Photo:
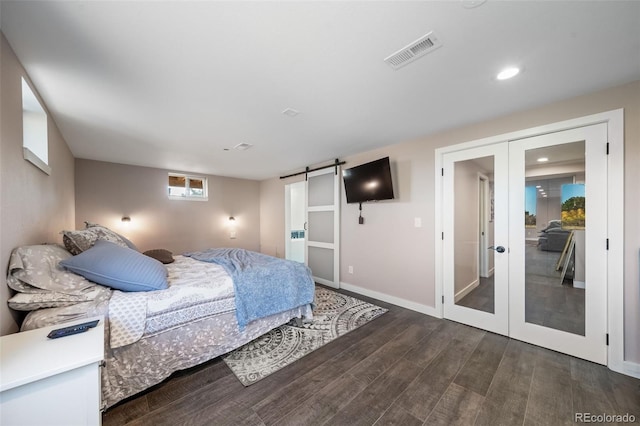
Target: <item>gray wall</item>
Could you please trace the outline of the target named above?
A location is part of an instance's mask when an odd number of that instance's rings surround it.
[[[259,181],[205,175],[208,179],[208,201],[169,200],[167,196],[167,178],[169,170],[118,164],[90,160],[76,159],[76,228],[84,229],[84,221],[99,223],[125,235],[142,250],[157,248],[168,249],[176,254],[213,247],[239,247],[258,251],[260,226],[259,215]],[[228,219],[231,215],[235,217],[236,239],[230,239]],[[121,220],[123,216],[131,216],[131,222],[125,226]]]
[[[8,308],[7,301],[10,296],[5,275],[12,249],[18,246],[48,242],[62,242],[59,233],[62,229],[73,227],[75,222],[74,187],[74,158],[52,119],[48,118],[49,149],[48,156],[52,172],[49,176],[22,158],[22,109],[21,76],[28,80],[26,73],[2,34],[0,43],[1,83],[0,176],[0,263],[3,267],[0,288],[0,334],[4,335],[17,331],[19,318],[16,313]],[[41,99],[41,104],[47,109]]]

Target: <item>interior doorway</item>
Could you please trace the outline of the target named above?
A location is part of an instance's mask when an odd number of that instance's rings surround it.
[[[285,258],[289,260],[305,263],[305,237],[306,239],[305,222],[306,190],[304,181],[285,185]]]
[[[491,209],[490,205],[491,201],[490,189],[491,185],[489,176],[478,173],[478,228],[480,247],[489,247],[493,238],[492,233],[491,220]],[[493,273],[492,263],[493,259],[493,253],[487,250],[478,250],[479,264],[479,277],[482,282],[482,278],[490,278]]]

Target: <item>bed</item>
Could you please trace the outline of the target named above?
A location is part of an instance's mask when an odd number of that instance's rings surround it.
[[[95,248],[117,245],[110,241],[108,245],[97,238],[76,256],[66,248],[55,244],[20,247],[12,253],[7,280],[8,285],[17,292],[8,302],[11,308],[29,312],[22,324],[21,331],[101,315],[105,317],[105,365],[102,371],[102,402],[105,409],[162,381],[176,371],[194,366],[224,354],[245,344],[274,328],[297,318],[311,318],[314,284],[308,269],[303,265],[240,249],[214,249],[172,257],[172,262],[165,265],[152,258],[154,267],[160,264],[166,280],[165,287],[143,291],[125,291],[93,282],[74,272],[67,264],[89,254],[98,253],[100,264],[106,256]],[[247,277],[254,281],[258,292],[249,291],[246,296]],[[288,278],[282,268],[305,272]],[[275,294],[277,300],[273,303],[262,303],[270,297],[260,292]],[[131,257],[135,250],[131,247],[121,250]],[[115,270],[124,269],[121,262]],[[142,276],[153,275],[144,270]],[[146,256],[137,252],[133,257]]]

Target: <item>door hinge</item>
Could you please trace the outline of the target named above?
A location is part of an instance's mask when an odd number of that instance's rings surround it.
[[[444,232],[442,232],[441,237],[442,240],[444,240]]]
[[[442,168],[441,171],[441,175],[444,176],[444,168]]]
[[[606,146],[606,155],[609,155],[610,144],[607,141]]]
[[[609,250],[609,240],[607,237],[606,242],[606,250]]]
[[[444,296],[443,294],[441,298],[442,304],[444,304]]]
[[[606,346],[609,346],[609,335],[607,332],[606,337]]]

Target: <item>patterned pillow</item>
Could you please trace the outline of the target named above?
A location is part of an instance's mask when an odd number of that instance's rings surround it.
[[[126,243],[128,247],[134,250],[139,251],[135,244],[128,239],[124,236],[113,231],[110,231],[116,234],[121,239]],[[101,227],[107,229],[109,228],[107,228],[95,223],[85,221],[85,224],[86,228]]]
[[[66,270],[59,266],[59,262],[70,258],[71,254],[59,245],[51,244],[42,245],[24,246],[14,249],[11,255],[9,264],[7,282],[10,288],[19,292],[26,293],[56,292],[73,295],[81,294],[96,285],[82,277]]]
[[[158,261],[126,247],[122,247],[109,241],[98,240],[91,248],[78,255],[69,258],[60,262],[62,266],[95,282],[112,288],[124,291],[148,291],[166,289],[168,285],[166,267]]]
[[[92,290],[83,294],[74,295],[55,292],[23,293],[18,293],[8,300],[9,307],[15,310],[28,311],[45,308],[64,307],[74,305],[78,303],[92,301],[105,292],[109,292],[109,290],[100,286],[95,286]]]
[[[92,247],[98,239],[111,242],[123,247],[129,248],[129,246],[125,240],[118,234],[100,225],[96,225],[84,230],[72,231],[62,230],[64,247],[73,255],[77,255]]]

